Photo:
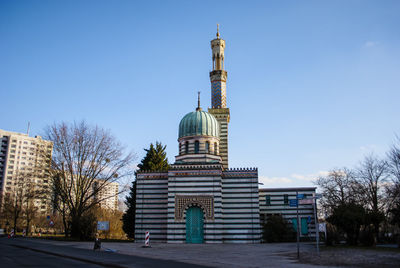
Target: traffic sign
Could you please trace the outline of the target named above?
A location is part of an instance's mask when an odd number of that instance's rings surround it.
[[[314,203],[314,199],[312,198],[306,198],[308,199],[303,199],[299,200],[299,204],[313,204]]]
[[[299,199],[303,199],[304,198],[304,194],[298,194],[297,197]]]
[[[292,207],[297,207],[298,205],[297,199],[290,199],[289,202],[289,206]]]

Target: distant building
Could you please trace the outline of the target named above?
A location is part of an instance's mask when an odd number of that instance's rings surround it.
[[[15,195],[18,189],[24,191],[28,185],[45,190],[51,190],[51,184],[48,173],[51,163],[51,157],[53,146],[53,142],[42,139],[40,136],[31,137],[27,134],[0,130],[0,192],[2,197]],[[38,209],[39,213],[48,214],[51,210],[51,199],[36,198],[33,203]]]
[[[100,200],[99,205],[102,208],[116,210],[118,210],[118,203],[119,183],[117,182],[110,182],[105,185],[103,189],[99,190],[97,193],[94,197],[96,200]],[[96,180],[93,185],[93,187],[97,187],[98,183]]]
[[[300,236],[303,237],[315,238],[315,224],[313,204],[311,203],[303,205],[301,200],[310,199],[315,195],[316,187],[297,187],[295,188],[268,188],[259,190],[260,218],[262,224],[267,222],[269,217],[273,215],[281,215],[290,223],[291,223],[295,231],[297,230],[297,207],[290,206],[290,200],[295,200],[297,192],[300,196],[298,209],[299,213],[300,231]]]

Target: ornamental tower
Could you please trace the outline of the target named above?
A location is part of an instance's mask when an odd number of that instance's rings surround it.
[[[211,103],[212,107],[208,111],[216,118],[219,123],[220,129],[220,134],[219,136],[220,140],[219,147],[220,151],[220,155],[222,159],[222,164],[224,169],[228,169],[228,124],[230,120],[230,112],[228,107],[227,109],[226,94],[226,87],[227,73],[224,69],[224,58],[225,40],[220,38],[219,29],[217,24],[217,31],[216,38],[211,41],[213,70],[210,72],[211,90]]]

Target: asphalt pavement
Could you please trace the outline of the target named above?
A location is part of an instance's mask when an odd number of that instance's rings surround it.
[[[17,238],[0,238],[0,267],[89,267],[147,267],[172,267],[176,268],[191,267],[195,268],[208,267],[199,265],[180,262],[169,260],[156,259],[137,256],[120,254],[111,252],[99,251],[69,247],[43,243],[31,239]]]

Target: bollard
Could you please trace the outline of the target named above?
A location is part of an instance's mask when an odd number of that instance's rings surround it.
[[[150,246],[149,242],[150,238],[150,233],[151,232],[147,231],[145,233],[145,243],[144,247],[147,248],[151,247]]]

